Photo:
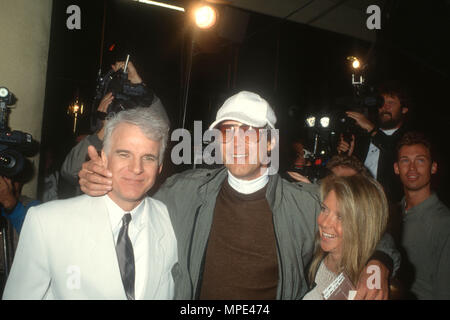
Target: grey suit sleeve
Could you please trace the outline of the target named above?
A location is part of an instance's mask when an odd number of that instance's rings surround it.
[[[44,236],[40,220],[36,208],[32,207],[28,212],[23,225],[13,263],[4,291],[3,299],[8,300],[27,300],[31,299],[35,300],[44,298],[49,288],[51,278],[49,269],[47,251],[45,246],[46,242]]]

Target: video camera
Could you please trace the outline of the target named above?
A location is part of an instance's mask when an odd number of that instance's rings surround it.
[[[128,79],[128,73],[127,71],[129,59],[129,54],[126,60],[124,69],[116,71],[112,69],[102,76],[100,69],[97,81],[96,91],[92,107],[91,126],[91,130],[94,131],[98,130],[101,126],[101,121],[105,119],[108,114],[112,113],[116,113],[127,109],[131,109],[141,105],[150,105],[152,102],[154,97],[153,93],[143,84],[133,84]],[[109,106],[106,113],[97,110],[100,100],[109,92],[113,93],[114,99]]]
[[[351,97],[341,97],[336,99],[335,104],[337,111],[333,117],[333,121],[331,126],[338,134],[342,133],[344,140],[350,143],[352,134],[357,135],[365,133],[366,132],[357,125],[355,120],[347,116],[345,112],[348,111],[355,111],[364,114],[368,118],[377,117],[378,109],[382,107],[384,103],[384,99],[382,95],[378,94],[373,86],[362,83],[359,85],[354,87],[354,95]]]
[[[364,114],[368,119],[372,118],[378,114],[378,109],[383,106],[384,100],[382,96],[375,90],[374,86],[368,85],[365,81],[365,66],[361,68],[359,60],[355,57],[347,57],[352,63],[352,80],[353,94],[350,96],[340,97],[335,99],[332,109],[324,110],[310,114],[306,117],[305,125],[307,133],[307,144],[311,151],[304,158],[312,164],[304,173],[299,172],[308,177],[312,182],[324,177],[328,172],[325,167],[327,162],[335,152],[341,133],[344,140],[350,143],[352,135],[360,135],[366,132],[357,125],[355,120],[346,115],[346,111],[355,111]]]
[[[16,101],[14,94],[9,91],[6,87],[0,87],[0,175],[10,178],[14,177],[21,173],[24,168],[25,162],[25,156],[33,156],[38,150],[36,142],[32,138],[31,134],[15,130],[11,131],[8,127],[8,120],[9,110],[8,106],[14,105]]]

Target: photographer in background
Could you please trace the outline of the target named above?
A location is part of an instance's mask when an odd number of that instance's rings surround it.
[[[0,209],[1,213],[0,218],[0,294],[2,293],[9,271],[11,267],[16,247],[17,247],[19,236],[25,217],[29,208],[40,204],[40,202],[30,198],[21,194],[23,184],[27,182],[31,179],[33,171],[31,162],[25,162],[26,166],[19,174],[11,178],[0,176]]]
[[[93,145],[99,153],[102,148],[104,131],[104,121],[103,119],[100,128],[93,134],[89,135],[79,142],[67,155],[61,168],[61,176],[71,185],[76,188],[75,196],[82,194],[78,182],[78,173],[81,169],[82,165],[87,159],[87,149],[89,145]],[[105,118],[108,113],[108,108],[115,98],[113,92],[107,92],[101,100],[97,109],[98,113],[103,114]],[[127,66],[128,78],[129,82],[133,85],[142,85],[145,87],[142,80],[132,62],[130,61]],[[168,117],[163,105],[160,100],[156,95],[153,95],[153,99],[151,103],[148,107],[156,109],[165,120],[169,121]],[[115,72],[125,68],[125,61],[120,61],[111,66],[113,71]]]
[[[18,240],[18,235],[11,223],[4,217],[0,215],[0,231],[1,229],[0,238],[0,294],[3,294],[4,287],[11,267],[14,255],[15,250],[17,246]]]
[[[378,120],[376,124],[367,119],[362,113],[351,111],[346,112],[347,116],[355,120],[357,125],[366,131],[366,135],[358,136],[352,135],[352,140],[349,142],[341,138],[337,149],[338,153],[346,153],[349,155],[354,155],[360,159],[369,170],[374,177],[381,183],[384,188],[389,200],[397,203],[402,198],[402,188],[399,179],[395,175],[393,167],[396,158],[395,151],[395,147],[402,136],[406,131],[405,124],[406,116],[410,107],[409,98],[405,89],[397,82],[392,81],[386,83],[379,87],[379,93],[384,99],[384,103],[378,110]]]
[[[17,233],[19,234],[28,209],[33,206],[40,204],[38,200],[33,199],[21,194],[23,185],[30,181],[34,174],[34,170],[33,165],[29,159],[25,159],[23,167],[19,173],[11,177],[0,176],[0,203],[1,215],[7,219],[12,225]]]

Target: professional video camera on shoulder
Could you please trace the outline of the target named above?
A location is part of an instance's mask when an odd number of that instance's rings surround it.
[[[312,165],[301,172],[300,173],[308,177],[311,181],[319,179],[329,173],[324,167],[333,154],[340,136],[342,134],[344,140],[350,143],[352,135],[358,135],[367,134],[367,132],[359,127],[354,119],[347,116],[346,111],[355,111],[364,114],[367,118],[371,118],[378,113],[378,109],[383,105],[384,101],[382,96],[377,93],[374,87],[366,84],[365,79],[366,65],[361,66],[361,62],[354,56],[346,58],[351,62],[352,72],[352,81],[353,95],[336,99],[334,103],[325,110],[310,112],[305,119],[305,124],[307,131],[307,143],[310,147],[310,151],[308,155],[308,160]]]
[[[91,129],[95,131],[100,127],[101,121],[105,119],[108,114],[119,112],[126,109],[131,109],[141,105],[149,105],[152,103],[154,96],[153,92],[142,83],[136,84],[131,83],[128,79],[128,66],[130,55],[127,56],[124,68],[116,71],[112,69],[102,76],[99,70],[97,81],[96,91],[92,108]],[[113,93],[114,99],[110,105],[109,105],[106,113],[97,110],[99,104],[102,98],[109,92]]]
[[[0,175],[12,178],[22,172],[24,168],[25,159],[24,156],[34,156],[38,150],[38,145],[32,138],[31,134],[16,130],[11,131],[8,126],[9,106],[14,105],[16,101],[14,94],[9,91],[6,87],[0,87]]]
[[[331,140],[334,133],[330,127],[330,117],[325,110],[314,112],[309,113],[305,120],[306,135],[306,139],[304,147],[304,151],[305,165],[301,168],[297,168],[295,171],[306,177],[312,182],[316,182],[326,176],[330,172],[326,168],[326,163],[331,157]]]
[[[382,96],[376,91],[375,87],[367,83],[366,80],[367,64],[362,66],[359,59],[353,56],[350,56],[346,59],[351,62],[352,78],[353,95],[348,97],[341,97],[336,100],[336,105],[337,111],[334,117],[333,126],[336,131],[343,134],[343,138],[348,142],[350,142],[352,134],[357,135],[366,134],[366,131],[357,126],[355,120],[347,116],[345,112],[348,111],[355,111],[361,113],[367,118],[376,117],[379,108],[383,106],[384,100]]]

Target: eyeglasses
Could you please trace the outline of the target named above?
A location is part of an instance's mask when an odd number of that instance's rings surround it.
[[[222,139],[222,143],[227,143],[231,141],[235,135],[237,135],[240,130],[245,136],[245,143],[248,144],[250,143],[250,137],[255,136],[253,137],[257,137],[255,142],[259,142],[260,136],[260,130],[264,128],[255,128],[251,126],[247,125],[224,124],[220,124],[217,128],[221,133]],[[254,131],[254,136],[253,134]]]

